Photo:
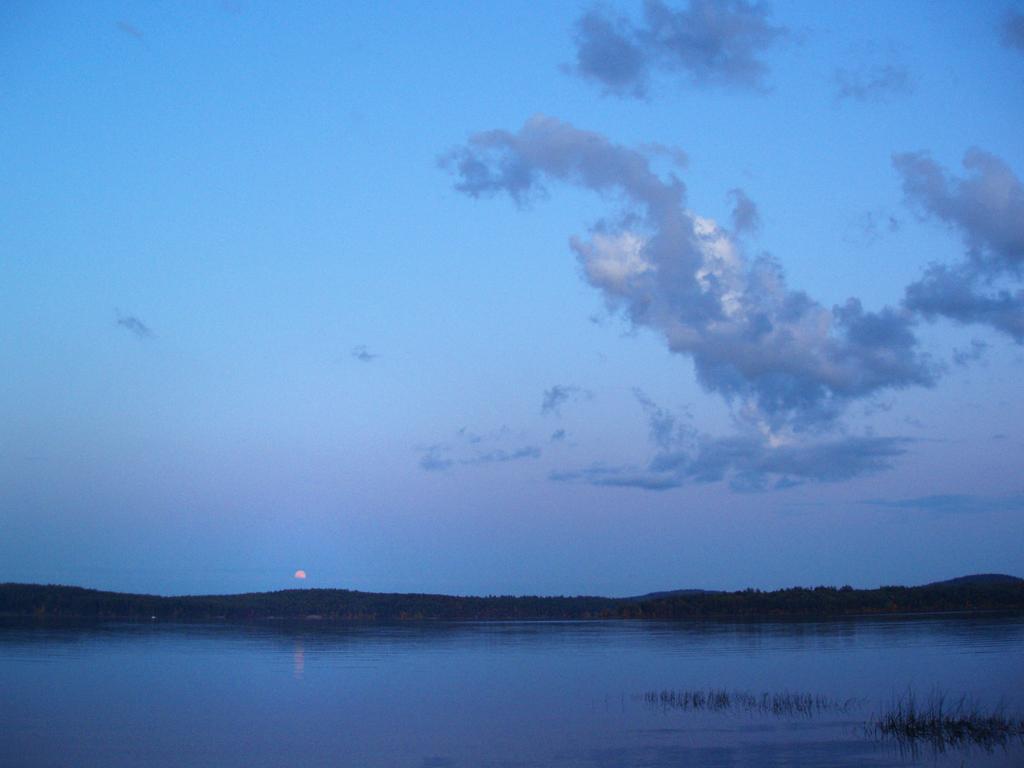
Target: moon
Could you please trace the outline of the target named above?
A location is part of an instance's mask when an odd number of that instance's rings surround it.
[[[295,571],[294,576],[295,579],[299,579],[301,580],[306,579],[307,576],[305,571],[301,569]]]

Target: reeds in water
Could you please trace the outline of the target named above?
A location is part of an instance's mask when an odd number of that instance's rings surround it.
[[[828,712],[847,712],[861,704],[857,699],[839,700],[824,696],[807,693],[783,692],[755,694],[747,691],[731,691],[723,689],[694,690],[673,690],[649,691],[643,695],[644,702],[666,709],[686,711],[705,711],[720,712],[730,710],[774,716],[802,716],[809,717],[817,713]]]
[[[1024,739],[1024,719],[1007,716],[999,709],[988,711],[964,697],[954,700],[940,692],[933,693],[925,704],[920,704],[912,691],[893,702],[889,709],[873,719],[868,728],[878,736],[899,741],[912,747],[919,743],[927,743],[939,751],[958,746],[979,746],[986,749],[1006,745],[1011,739]]]
[[[987,710],[965,697],[955,699],[942,692],[935,692],[922,704],[913,691],[908,691],[879,714],[873,716],[863,725],[866,736],[898,742],[899,749],[916,753],[923,744],[941,752],[949,748],[980,747],[987,750],[1008,746],[1011,741],[1019,739],[1024,745],[1024,718],[1006,715],[1001,708]],[[689,712],[721,712],[737,711],[759,715],[781,717],[810,717],[823,713],[841,714],[848,713],[863,706],[865,700],[852,698],[844,700],[809,693],[783,692],[755,694],[751,692],[713,688],[649,691],[641,696],[646,704],[666,710]]]

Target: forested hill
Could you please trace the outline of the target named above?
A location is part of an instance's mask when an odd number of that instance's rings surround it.
[[[657,593],[637,598],[496,596],[482,597],[374,593],[335,589],[304,589],[249,594],[169,597],[108,592],[77,587],[27,584],[0,584],[0,615],[17,616],[182,620],[312,618],[357,621],[448,620],[658,619],[681,620],[701,618],[802,617],[921,612],[979,611],[1024,611],[1024,579],[987,574],[916,587],[890,586],[868,590],[829,587],[797,588],[768,591],[711,592],[691,590]]]
[[[986,574],[976,574],[959,577],[926,585],[930,587],[964,586],[977,585],[1011,585],[1022,582],[1020,578],[1004,574],[996,574],[988,573]]]
[[[177,619],[327,618],[331,619],[377,621],[432,619],[451,620],[561,619],[615,617],[619,601],[601,597],[469,597],[426,594],[396,594],[363,592],[340,589],[300,589],[230,595],[180,596],[167,597],[99,591],[74,587],[13,584],[0,584],[0,614],[89,617],[111,617]]]

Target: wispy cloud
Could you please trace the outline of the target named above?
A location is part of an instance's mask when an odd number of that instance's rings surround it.
[[[357,360],[364,363],[369,363],[381,356],[379,354],[375,354],[370,352],[366,345],[361,344],[352,348],[350,355]]]
[[[458,441],[471,445],[478,445],[484,443],[489,443],[505,441],[513,437],[512,431],[507,425],[503,425],[499,428],[483,432],[477,432],[465,426],[459,428],[456,432],[456,437]]]
[[[551,473],[552,480],[579,482],[600,486],[629,487],[651,490],[667,490],[694,483],[727,482],[732,489],[745,492],[783,489],[809,482],[834,482],[889,469],[894,459],[905,453],[910,440],[898,437],[850,436],[805,439],[786,443],[775,442],[765,435],[749,429],[731,437],[715,437],[699,432],[683,418],[658,405],[637,389],[634,394],[647,416],[650,440],[657,452],[645,465],[619,465],[595,464],[583,469]]]
[[[423,470],[436,472],[448,470],[456,466],[476,466],[541,458],[542,450],[536,445],[507,445],[514,436],[511,431],[505,427],[485,434],[478,434],[463,427],[456,432],[454,442],[436,443],[420,448],[421,454],[419,465]],[[503,442],[507,444],[493,447],[484,447],[497,442]]]
[[[143,339],[153,338],[155,334],[144,322],[134,315],[123,315],[118,313],[116,320],[116,325],[130,332],[138,338]]]
[[[427,447],[424,449],[419,462],[419,466],[424,470],[434,472],[447,470],[455,463],[445,455],[448,449],[441,445],[436,444]]]
[[[1024,493],[1005,496],[995,496],[948,494],[941,494],[894,500],[876,499],[862,500],[861,504],[887,509],[920,511],[938,514],[976,514],[1007,511],[1011,512],[1024,511]]]
[[[593,486],[631,488],[656,491],[661,491],[679,488],[686,483],[672,474],[662,473],[653,473],[643,468],[628,466],[610,466],[602,464],[595,464],[579,470],[557,471],[550,473],[549,479],[556,482],[581,482]]]
[[[868,246],[874,244],[885,235],[899,232],[902,226],[900,220],[891,212],[881,209],[863,212],[850,221],[844,240],[860,246]]]
[[[749,492],[784,489],[808,482],[836,482],[889,469],[894,459],[904,454],[910,439],[894,437],[844,437],[786,445],[773,445],[754,434],[723,438],[701,437],[691,449],[660,453],[645,466],[620,466],[594,465],[580,470],[551,473],[552,480],[582,482],[599,486],[629,487],[650,490],[669,490],[693,483],[727,482],[734,491]]]
[[[525,459],[533,459],[540,458],[541,454],[540,448],[535,446],[523,446],[513,450],[496,449],[465,459],[459,461],[464,465],[475,465],[495,463],[503,463]]]
[[[427,471],[442,471],[450,469],[455,466],[475,466],[498,463],[506,463],[526,459],[536,459],[541,457],[542,453],[539,447],[529,445],[510,450],[502,449],[495,449],[461,458],[454,458],[450,455],[452,448],[439,445],[434,445],[427,448],[422,454],[419,463],[420,467]]]
[[[589,391],[574,385],[556,385],[544,391],[542,398],[541,411],[542,415],[555,414],[560,415],[560,407],[570,401],[577,401],[581,399],[590,399],[593,395]]]
[[[959,366],[966,366],[981,359],[990,346],[987,342],[977,339],[972,339],[969,348],[963,349],[957,348],[952,351],[952,359],[954,363]]]
[[[139,28],[128,22],[124,21],[118,21],[116,24],[116,28],[123,33],[138,40],[144,40],[144,33]]]
[[[660,406],[651,399],[639,388],[634,388],[633,395],[643,410],[648,419],[649,437],[652,444],[662,451],[669,451],[681,444],[685,443],[695,436],[696,432],[692,426],[684,422],[684,418],[689,420],[689,412],[682,418],[669,410]]]
[[[913,92],[913,83],[909,73],[904,67],[890,64],[853,70],[849,69],[837,69],[833,76],[836,98],[867,102],[883,102]]]
[[[599,84],[605,93],[621,97],[642,98],[647,94],[652,73],[658,71],[683,75],[690,84],[698,86],[736,86],[762,89],[767,67],[762,59],[763,54],[787,34],[784,29],[769,23],[770,11],[766,3],[743,0],[691,0],[683,9],[675,10],[660,0],[645,0],[643,22],[636,24],[626,17],[598,8],[590,9],[578,19],[575,30],[576,60],[571,70],[583,78]]]

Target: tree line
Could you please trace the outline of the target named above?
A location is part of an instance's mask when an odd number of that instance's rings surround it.
[[[854,589],[850,587],[799,587],[769,591],[750,589],[733,592],[680,591],[631,598],[510,596],[463,596],[375,593],[338,589],[307,589],[230,595],[164,596],[110,592],[69,586],[24,584],[0,584],[0,615],[17,616],[181,620],[247,620],[277,618],[364,621],[443,620],[570,620],[615,619],[686,620],[705,618],[803,617],[904,613],[975,611],[1024,611],[1024,580],[1008,577],[966,577],[948,582],[915,587],[887,586],[876,589]]]

